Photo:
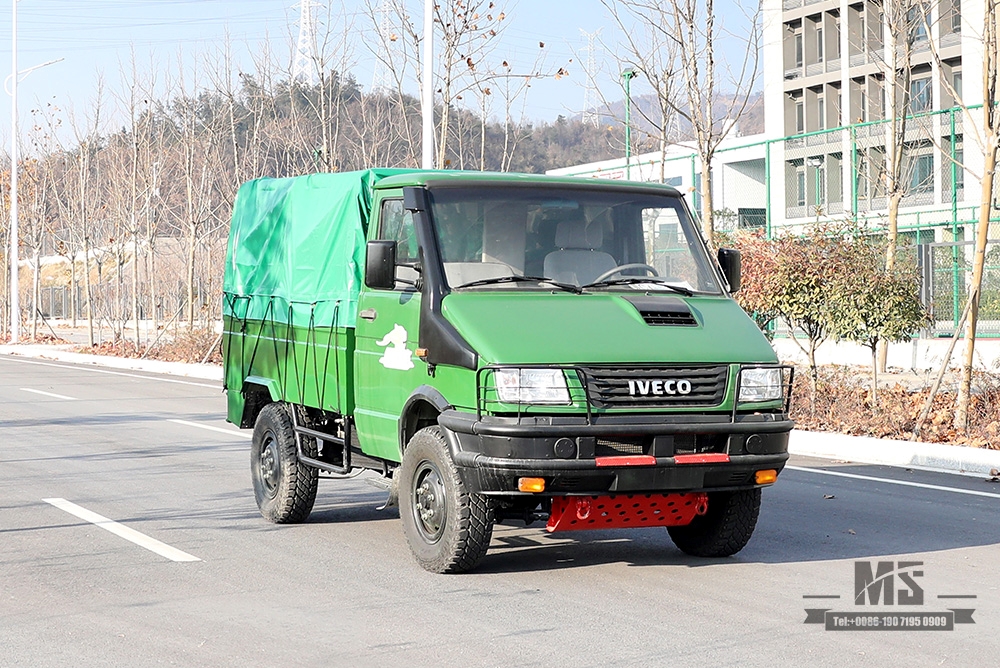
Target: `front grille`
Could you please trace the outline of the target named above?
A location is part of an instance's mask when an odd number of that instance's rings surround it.
[[[664,311],[639,311],[646,324],[658,326],[697,326],[697,321],[690,312]]]
[[[712,366],[679,366],[619,368],[593,367],[582,369],[592,405],[597,408],[713,407],[721,404],[725,395],[729,367],[724,365]]]

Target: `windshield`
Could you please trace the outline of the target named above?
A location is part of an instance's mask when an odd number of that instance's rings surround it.
[[[484,290],[523,289],[553,290],[553,284],[604,290],[720,293],[719,280],[680,197],[622,191],[599,191],[552,187],[520,188],[479,186],[475,188],[439,188],[431,190],[433,216],[447,282],[451,288]]]

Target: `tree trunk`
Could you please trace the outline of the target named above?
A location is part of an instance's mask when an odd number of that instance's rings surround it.
[[[136,351],[139,352],[140,340],[139,303],[139,281],[138,277],[139,267],[139,248],[137,232],[137,224],[134,224],[133,245],[132,300],[132,313],[134,320],[135,346]]]
[[[898,187],[889,197],[887,219],[886,272],[892,273],[896,264],[898,229],[898,215],[903,193]],[[882,341],[878,343],[877,364],[879,372],[887,373],[887,359],[888,341]]]
[[[92,290],[89,266],[89,255],[90,251],[89,238],[84,235],[84,267],[85,297],[87,308],[88,334],[88,342],[91,347],[95,346],[93,303],[92,296]]]
[[[702,169],[701,174],[701,208],[702,224],[706,243],[708,244],[710,250],[714,253],[715,247],[713,209],[711,156],[703,156],[701,162]]]
[[[188,288],[187,292],[188,304],[188,317],[189,331],[193,331],[194,325],[194,313],[195,309],[194,302],[195,260],[195,255],[196,237],[195,226],[192,224],[190,228],[188,255],[187,278]]]
[[[982,182],[980,217],[978,222],[972,280],[969,291],[970,308],[966,332],[966,347],[956,404],[954,422],[955,429],[965,432],[968,428],[968,414],[971,391],[971,381],[978,322],[978,313],[990,220],[997,155],[997,138],[994,133],[989,139],[990,145],[984,157],[984,175]]]
[[[77,290],[76,267],[76,253],[74,252],[70,258],[71,272],[71,284],[70,307],[72,328],[75,329],[77,325]]]
[[[878,407],[878,363],[876,351],[880,348],[879,343],[877,342],[870,347],[872,355],[871,399],[871,406],[873,409]]]
[[[32,340],[37,342],[38,326],[38,317],[40,309],[40,259],[37,247],[33,254],[33,277],[32,300]]]

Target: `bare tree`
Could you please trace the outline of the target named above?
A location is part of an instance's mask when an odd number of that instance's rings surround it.
[[[84,300],[87,307],[88,339],[90,347],[95,345],[94,320],[94,296],[90,270],[91,264],[94,222],[101,205],[98,196],[102,175],[95,158],[100,147],[104,105],[104,85],[102,76],[98,76],[93,99],[86,113],[79,117],[70,108],[68,112],[69,126],[76,145],[72,160],[75,170],[75,191],[73,195],[77,219],[72,226],[75,239],[83,256]]]
[[[1000,149],[1000,58],[1000,3],[996,0],[984,0],[984,26],[982,36],[983,56],[984,54],[982,87],[984,104],[982,111],[982,129],[975,128],[983,151],[983,166],[980,178],[981,190],[980,209],[977,224],[972,278],[970,283],[968,300],[970,305],[966,333],[966,345],[956,406],[954,423],[956,428],[964,431],[968,429],[968,414],[971,391],[971,381],[974,359],[985,258],[992,208],[997,198],[995,184],[997,160]]]
[[[621,0],[614,4],[607,0],[605,4],[612,12],[620,26],[628,25],[623,19],[627,15],[632,22],[649,29],[647,46],[626,27],[628,51],[637,57],[634,66],[642,67],[644,75],[656,90],[661,107],[681,117],[690,125],[701,165],[701,219],[706,240],[714,245],[714,225],[712,188],[712,163],[719,145],[725,140],[749,105],[758,74],[759,43],[758,12],[748,16],[752,28],[744,35],[727,33],[721,21],[718,26],[714,0]],[[717,42],[724,35],[727,40],[743,42],[738,60],[731,62],[726,72],[722,72],[717,61]],[[725,112],[720,114],[719,103],[725,82],[730,87]],[[680,78],[682,94],[678,96],[667,80],[672,75]],[[661,117],[661,127],[670,115]],[[728,81],[722,81],[724,73]]]
[[[639,114],[648,125],[655,129],[660,155],[660,166],[659,181],[664,183],[667,146],[678,137],[670,137],[670,130],[675,114],[675,108],[679,94],[678,57],[675,39],[669,34],[670,27],[656,22],[639,18],[652,18],[650,4],[629,0],[614,2],[610,0],[602,0],[618,27],[623,37],[626,56],[619,59],[617,72],[628,65],[654,89],[657,105],[657,115],[651,115],[640,106],[635,107]]]

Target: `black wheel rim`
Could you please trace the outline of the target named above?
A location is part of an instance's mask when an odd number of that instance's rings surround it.
[[[413,480],[413,486],[410,497],[415,524],[422,538],[428,543],[435,543],[440,539],[444,531],[447,518],[447,499],[442,475],[434,463],[426,460],[418,465]]]
[[[272,433],[268,432],[264,435],[263,442],[258,460],[258,466],[260,474],[260,479],[265,493],[270,499],[276,496],[280,475],[280,468],[277,442]]]

